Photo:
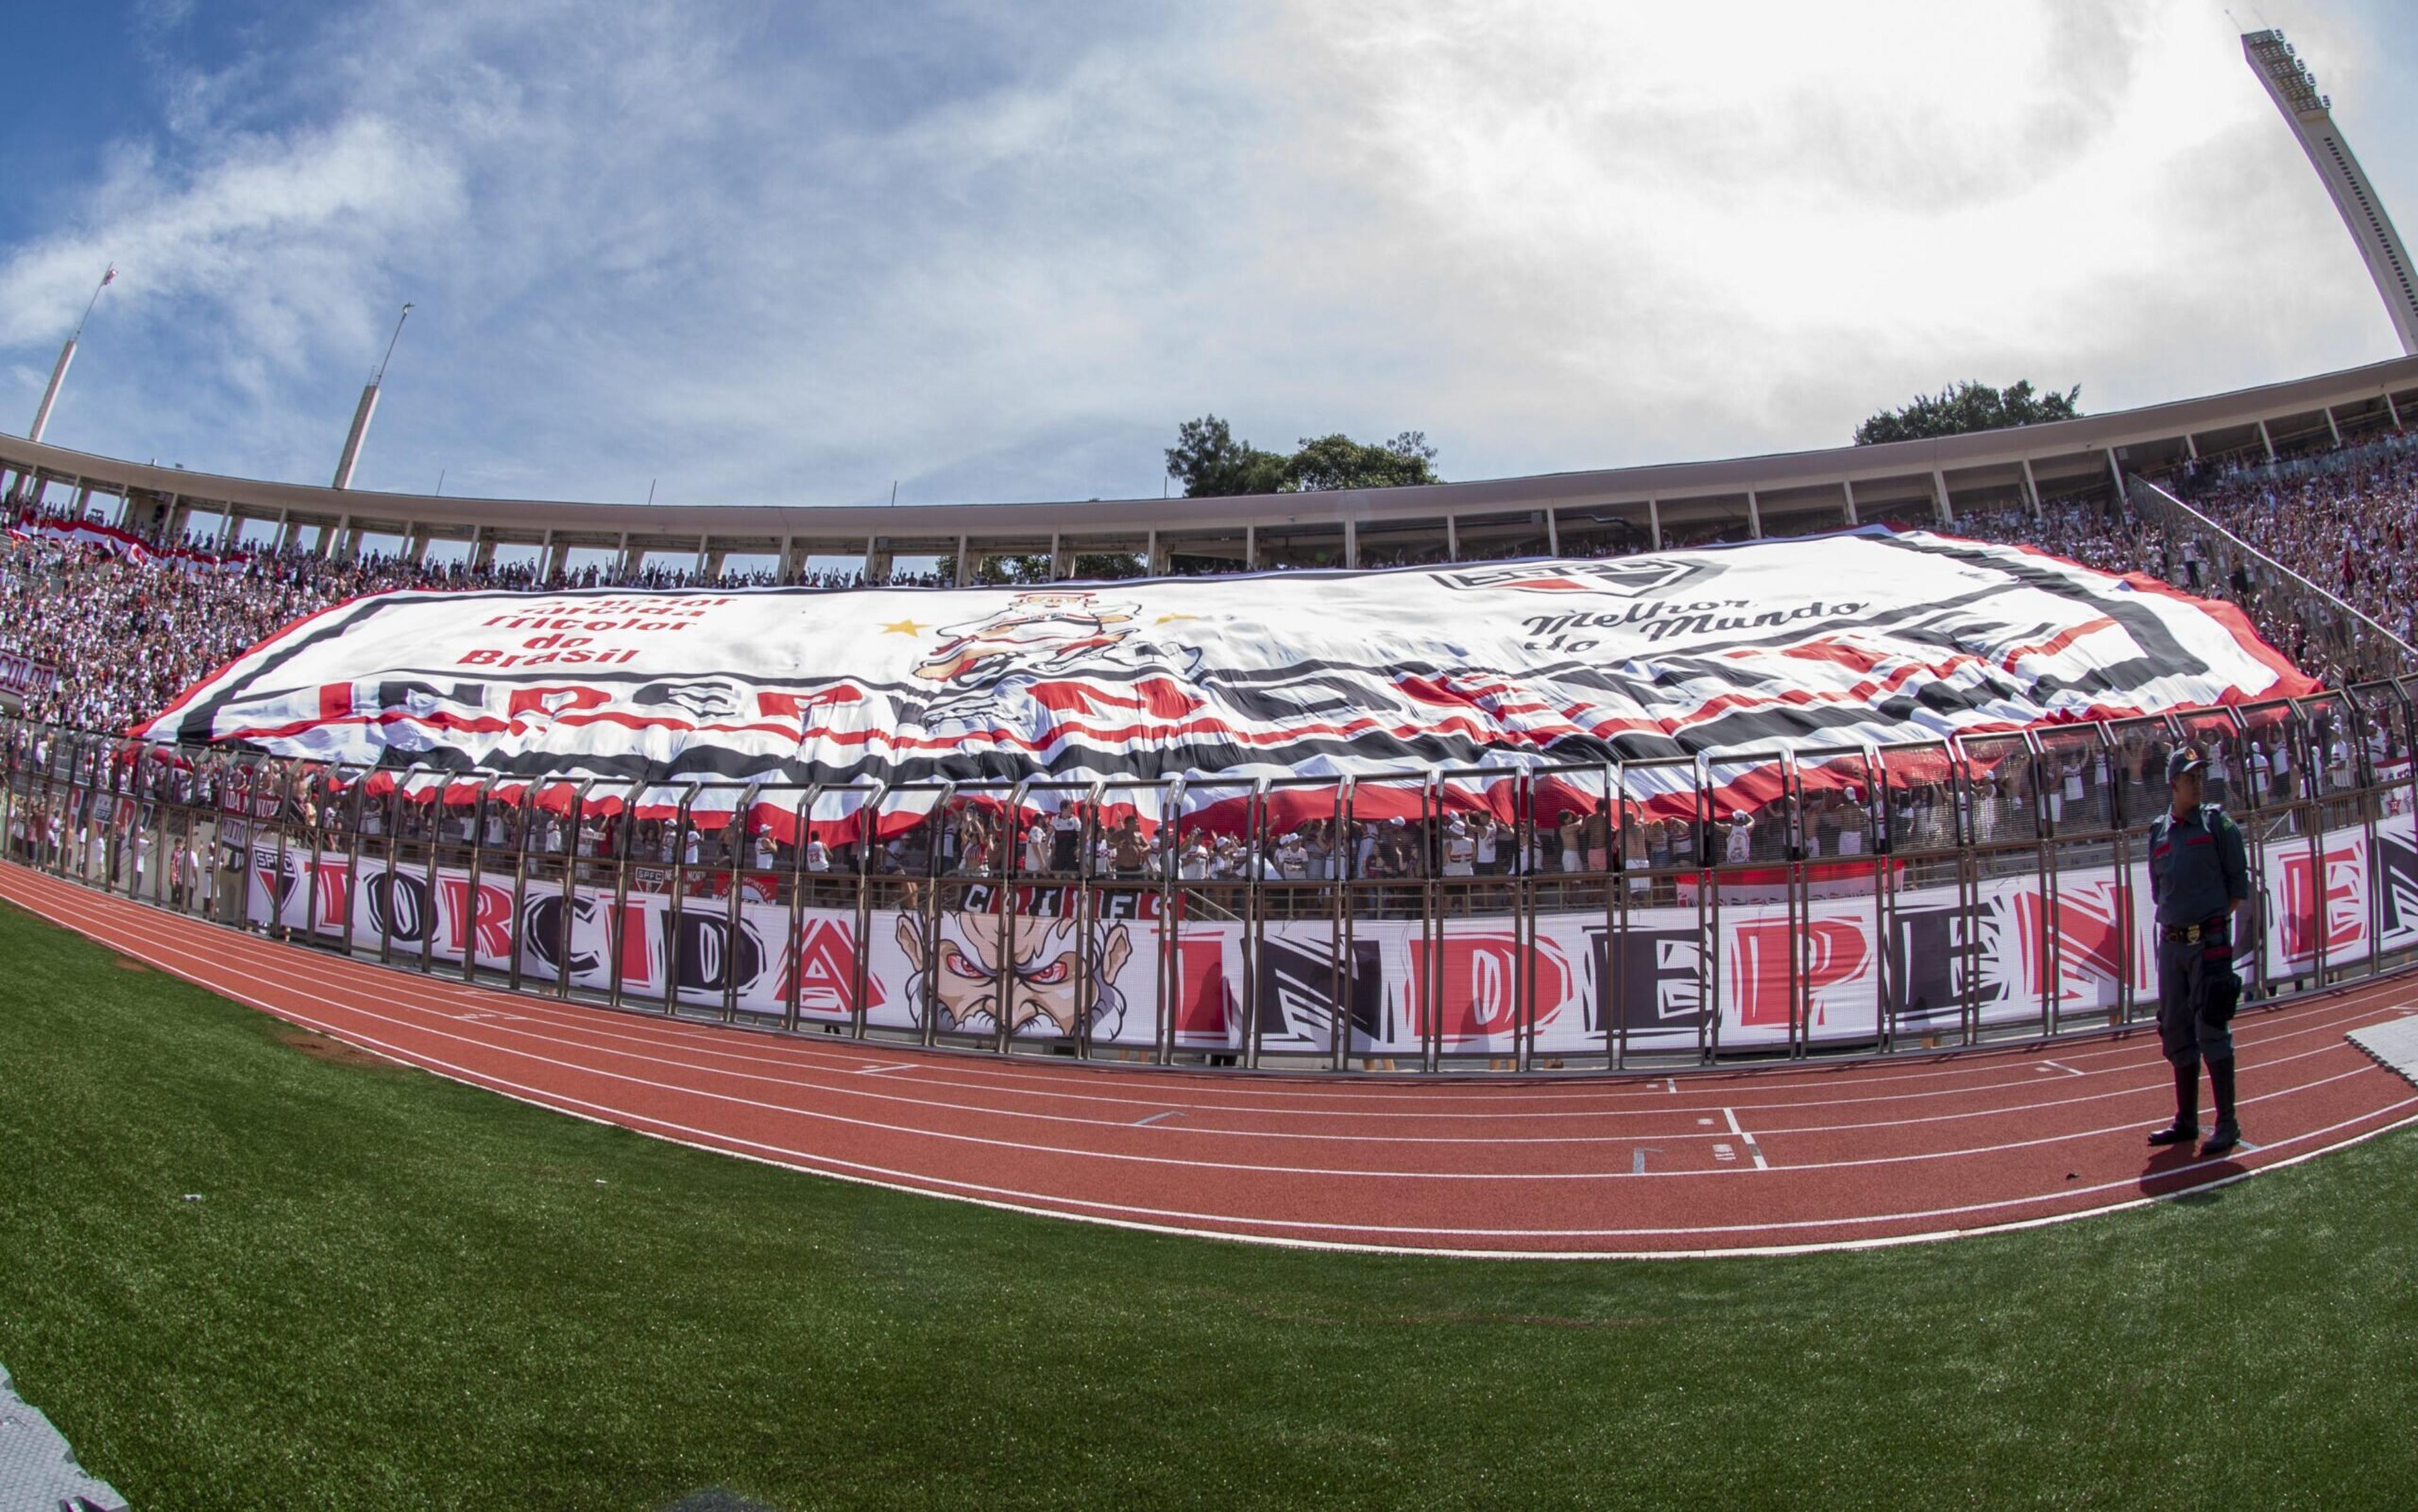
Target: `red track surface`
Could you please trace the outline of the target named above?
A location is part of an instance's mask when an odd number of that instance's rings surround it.
[[[1422,1082],[1233,1077],[925,1053],[875,1044],[782,1037],[559,1002],[362,964],[222,929],[2,865],[0,894],[126,955],[283,1018],[416,1066],[522,1100],[681,1142],[833,1176],[1059,1216],[1260,1242],[1495,1255],[1598,1256],[1795,1250],[1904,1242],[2079,1217],[2231,1180],[2418,1121],[2418,1091],[2345,1042],[2346,1031],[2418,1008],[2418,979],[2394,979],[2244,1011],[2238,1021],[2243,1123],[2251,1142],[2225,1160],[2147,1151],[2142,1135],[2170,1114],[2170,1081],[2152,1033],[1888,1061],[1555,1081]]]

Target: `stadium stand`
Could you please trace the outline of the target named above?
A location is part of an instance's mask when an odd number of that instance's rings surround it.
[[[83,727],[119,728],[155,710],[185,686],[285,624],[356,595],[390,589],[742,587],[778,582],[776,573],[590,566],[541,578],[528,564],[419,563],[375,555],[343,562],[302,549],[210,557],[147,553],[96,533],[93,541],[60,539],[75,518],[55,511],[14,513],[0,558],[0,600],[8,628],[0,649],[56,672],[56,682],[21,695],[27,715]],[[2265,464],[2184,465],[2160,481],[2238,539],[2410,641],[2418,631],[2418,440],[2398,434]],[[2279,573],[2244,562],[2220,573],[2201,535],[2142,517],[2101,489],[2087,496],[2045,499],[2037,514],[2021,501],[1967,509],[1952,532],[1987,541],[2026,544],[2104,570],[2145,573],[2193,593],[2239,603],[2266,638],[2311,673],[2337,686],[2391,669],[2356,663],[2316,637],[2304,607],[2274,590]],[[805,588],[947,587],[953,573],[943,571],[867,577],[863,572],[805,571],[790,580]],[[1634,555],[1648,544],[1635,535],[1576,542],[1569,556]],[[1744,538],[1744,528],[1698,528],[1667,536],[1671,548]]]

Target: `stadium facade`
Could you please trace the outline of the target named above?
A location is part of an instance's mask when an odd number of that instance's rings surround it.
[[[658,506],[472,498],[361,491],[212,476],[0,436],[0,487],[8,498],[91,512],[156,541],[487,562],[509,553],[545,570],[614,563],[693,571],[752,563],[793,582],[811,569],[863,572],[869,581],[924,572],[943,582],[1029,581],[1605,555],[1671,544],[1819,533],[1863,522],[1953,528],[1960,510],[2091,496],[2120,499],[2126,474],[2150,473],[2189,461],[2255,460],[2398,430],[2418,415],[2418,356],[2274,384],[2025,428],[1910,442],[1389,489],[1214,498],[834,508],[745,505]]]

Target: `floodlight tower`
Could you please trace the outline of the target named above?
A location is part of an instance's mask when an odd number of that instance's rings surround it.
[[[413,304],[406,302],[403,306],[389,345],[375,372],[363,389],[330,486],[339,490],[349,489],[369,426],[376,407],[385,372]]]
[[[26,438],[37,443],[42,440],[60,391],[77,351],[82,333],[102,291],[115,280],[115,267],[111,264],[98,283],[84,313],[66,342],[57,359]]]
[[[2374,189],[2330,115],[2330,99],[2319,94],[2310,74],[2280,31],[2270,29],[2242,34],[2244,55],[2294,131],[2351,234],[2384,302],[2406,354],[2418,354],[2418,282],[2409,255]]]

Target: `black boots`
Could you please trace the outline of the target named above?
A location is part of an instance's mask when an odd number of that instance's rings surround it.
[[[2208,1067],[2215,1105],[2216,1122],[2210,1138],[2198,1152],[2202,1157],[2223,1154],[2234,1149],[2241,1141],[2241,1132],[2235,1114],[2235,1064],[2231,1059],[2220,1061],[2211,1061]]]
[[[2173,1066],[2175,1096],[2177,1111],[2174,1122],[2169,1127],[2151,1133],[2147,1138],[2150,1146],[2160,1147],[2192,1143],[2198,1136],[2197,1111],[2199,1067],[2196,1061]],[[2231,1067],[2228,1063],[2225,1068],[2229,1097]]]

